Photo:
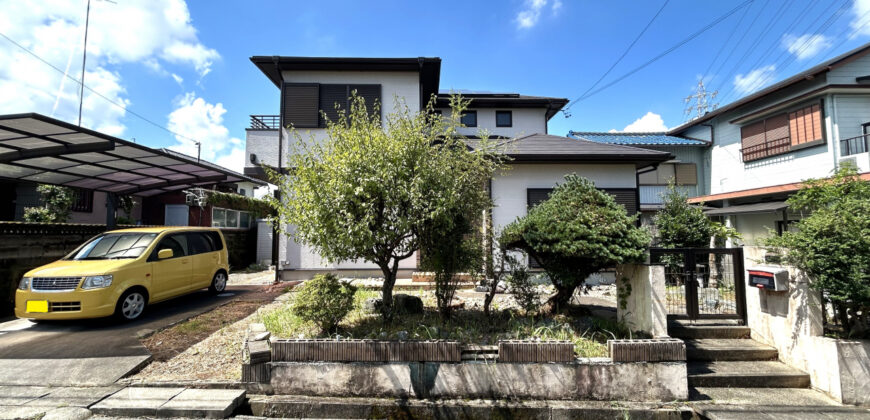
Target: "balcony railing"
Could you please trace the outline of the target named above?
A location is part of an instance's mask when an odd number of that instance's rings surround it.
[[[741,150],[744,162],[748,162],[765,158],[766,157],[777,155],[789,152],[791,148],[791,142],[790,137],[785,137],[783,138],[768,140],[762,143],[755,145],[746,147]]]
[[[275,130],[279,129],[280,125],[280,120],[279,115],[250,115],[251,121],[250,129],[259,130]]]
[[[866,134],[858,136],[840,140],[840,156],[847,156],[867,152],[868,150],[868,143],[867,138],[870,134]]]

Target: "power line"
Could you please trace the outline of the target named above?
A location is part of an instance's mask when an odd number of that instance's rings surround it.
[[[634,46],[642,37],[665,8],[670,0],[666,0],[659,9],[642,30],[627,47],[616,61],[597,79],[593,85],[592,85],[577,98],[582,97],[597,86],[626,56]],[[562,109],[563,114],[568,116],[571,115],[567,112],[575,102],[573,102],[566,107]]]
[[[722,69],[743,41],[753,27],[754,27],[755,23],[762,14],[762,13],[769,3],[770,0],[766,0],[757,13],[747,28],[742,34],[740,38],[734,45],[731,49],[726,57],[720,64],[717,68],[714,74],[719,74]],[[751,8],[747,8],[747,14],[749,10]],[[719,89],[715,89],[718,91]]]
[[[11,38],[1,31],[0,36],[35,58],[76,83],[81,85],[83,89],[87,90],[115,106],[148,123],[177,137],[186,139],[196,143],[197,140],[185,135],[173,131],[168,128],[153,121],[144,116],[133,111],[93,89],[87,86],[78,79],[68,74],[58,67],[49,62]]]
[[[710,70],[715,63],[721,55],[727,45],[733,37],[739,27],[751,8],[752,7],[747,7],[734,27],[727,37],[725,42],[723,43],[706,70],[701,74],[702,78],[708,75]]]
[[[573,102],[580,102],[610,87],[650,65],[699,36],[733,14],[753,1],[754,0],[747,0],[742,3],[728,12],[722,15],[710,23],[676,44],[641,65],[626,73],[609,83],[589,93],[578,98]]]
[[[850,0],[845,0],[837,10],[828,17],[801,45],[794,53],[790,53],[790,57],[784,55],[790,52],[785,48],[777,57],[772,64],[782,71],[792,64],[797,57],[811,45],[814,40],[823,34],[836,20],[840,18],[845,11]],[[773,72],[761,78],[748,87],[748,91],[751,92],[764,85],[776,74]],[[820,14],[818,18],[811,23],[807,30],[817,23],[824,15]],[[728,93],[728,95],[736,92],[736,85]]]

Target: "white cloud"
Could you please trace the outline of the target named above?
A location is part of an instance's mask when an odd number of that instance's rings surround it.
[[[561,0],[555,0],[551,6],[551,10],[554,16],[558,14],[562,8],[563,4]]]
[[[177,143],[169,148],[196,158],[197,154],[197,146],[191,138],[201,142],[200,158],[210,161],[238,172],[243,171],[245,154],[243,142],[239,139],[230,136],[229,131],[223,123],[223,115],[227,112],[221,103],[213,104],[209,103],[201,97],[197,97],[192,91],[183,96],[176,102],[174,110],[168,116],[168,128],[182,136],[176,136]]]
[[[853,14],[854,14],[853,19],[850,23],[850,26],[855,32],[854,36],[870,36],[870,0],[854,0],[852,8]]]
[[[775,75],[776,66],[773,64],[755,69],[746,74],[740,74],[736,75],[733,82],[736,91],[742,95],[748,94],[758,90],[774,79]]]
[[[668,130],[667,126],[665,125],[661,115],[649,111],[643,116],[639,118],[632,123],[628,125],[622,130],[611,129],[609,132],[613,133],[622,132],[663,132]]]
[[[183,82],[183,78],[180,76],[174,73],[172,73],[171,76],[175,82],[181,86],[182,86]]]
[[[529,29],[535,26],[538,22],[540,18],[542,10],[547,5],[547,0],[525,0],[524,9],[517,13],[515,20],[519,29]],[[560,6],[561,8],[561,2],[559,2]]]
[[[800,60],[810,58],[827,49],[832,46],[832,38],[821,34],[806,34],[799,36],[787,34],[782,37],[782,45],[786,48],[788,52],[794,55]]]
[[[121,1],[113,2],[95,1],[91,5],[87,50],[86,85],[122,106],[130,104],[119,69],[125,64],[143,65],[162,77],[169,77],[170,73],[163,68],[168,64],[183,66],[194,71],[201,77],[209,72],[213,63],[219,59],[218,52],[199,43],[186,3],[182,0],[152,0],[145,2]],[[81,77],[80,66],[84,33],[85,1],[46,0],[36,2],[14,1],[0,2],[0,27],[5,34],[76,79]],[[80,85],[5,40],[0,40],[0,62],[7,64],[0,67],[0,113],[39,112],[72,122],[78,119],[78,98]],[[85,89],[83,105],[83,125],[115,135],[123,135],[125,111]]]

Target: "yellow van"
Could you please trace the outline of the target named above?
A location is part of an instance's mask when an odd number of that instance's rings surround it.
[[[183,227],[156,227],[118,230],[106,232],[93,238],[62,259],[29,271],[20,281],[15,298],[15,313],[17,317],[44,320],[95,318],[113,315],[122,320],[134,320],[140,317],[148,304],[165,300],[208,287],[212,293],[217,294],[225,290],[228,278],[228,254],[223,236],[218,229]]]

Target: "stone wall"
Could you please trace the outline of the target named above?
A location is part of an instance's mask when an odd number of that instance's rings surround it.
[[[271,362],[271,387],[276,394],[322,396],[408,398],[471,398],[575,400],[669,401],[686,399],[688,395],[685,362],[645,363],[615,363],[607,358],[582,359],[569,363],[502,363],[480,362],[444,363],[431,362],[373,363],[297,362]]]
[[[667,337],[667,313],[665,303],[665,283],[664,266],[658,265],[636,264],[626,264],[617,268],[617,318],[628,326],[633,331],[638,331],[646,333],[654,337]]]
[[[781,361],[810,374],[812,386],[825,392],[842,403],[870,405],[870,340],[843,340],[824,337],[822,306],[819,292],[810,287],[810,280],[805,273],[793,267],[783,267],[789,270],[790,277],[789,290],[777,292],[746,287],[747,325],[751,328],[751,338],[777,348]],[[765,251],[762,247],[744,247],[744,266],[748,269],[763,262]]]

